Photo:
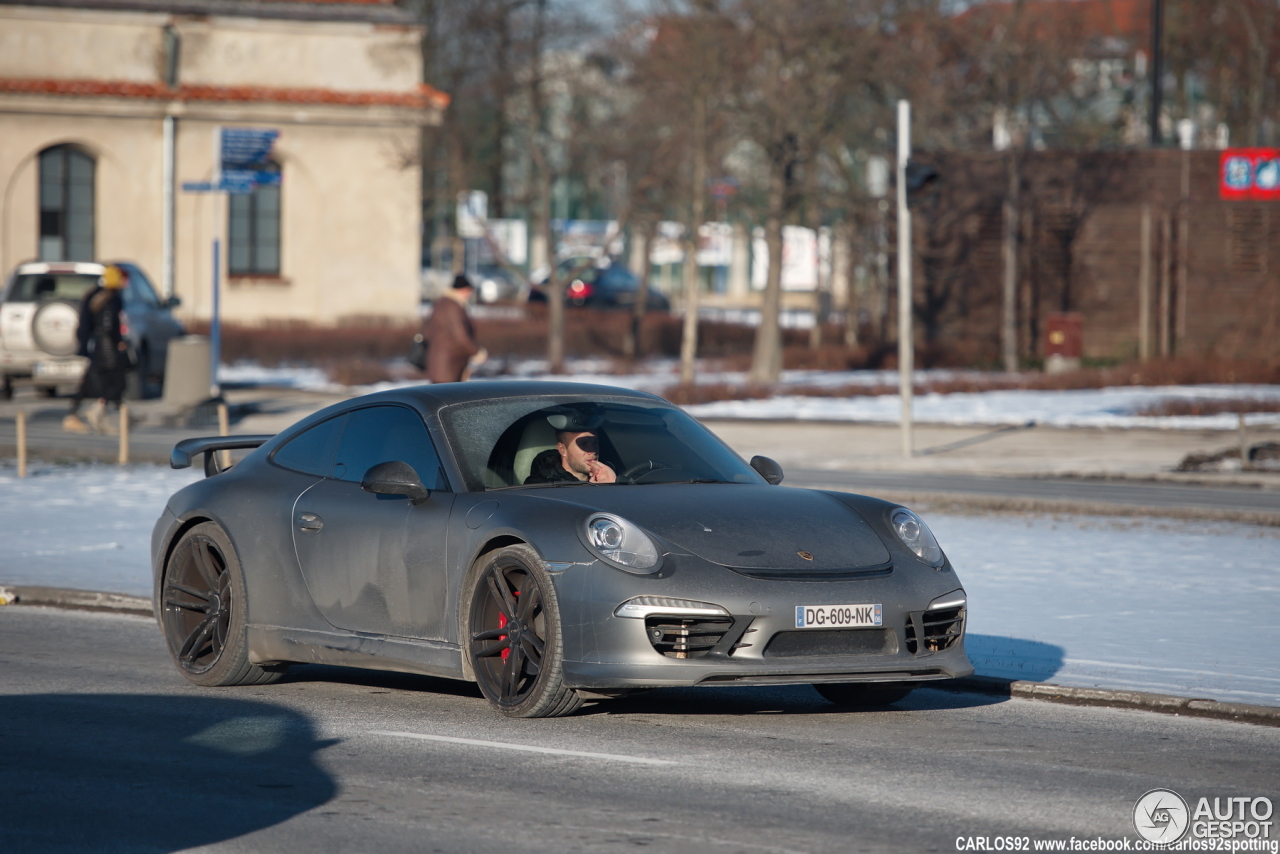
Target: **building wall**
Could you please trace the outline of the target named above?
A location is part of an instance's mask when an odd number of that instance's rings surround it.
[[[1050,312],[1069,311],[1082,313],[1084,356],[1108,360],[1138,357],[1145,339],[1148,354],[1280,361],[1280,207],[1273,203],[1222,201],[1218,195],[1219,152],[1165,150],[1093,153],[1023,152],[1019,224],[1018,271],[1019,349],[1025,358],[1044,355],[1043,327]],[[1001,201],[1007,182],[1007,160],[1002,155],[946,155],[936,160],[943,177],[932,197],[917,208],[920,239],[916,250],[930,260],[917,275],[917,294],[944,293],[937,302],[936,343],[943,350],[967,347],[978,360],[998,361],[1003,274]],[[1148,243],[1143,240],[1144,209],[1151,223]],[[1147,285],[1143,287],[1144,253]]]
[[[183,301],[178,314],[187,319],[207,319],[212,311],[212,241],[221,238],[222,318],[242,322],[293,320],[334,323],[353,316],[403,318],[416,314],[419,289],[419,168],[416,155],[421,124],[436,123],[447,98],[420,85],[419,28],[382,21],[275,20],[225,15],[193,16],[0,4],[0,270],[7,271],[38,254],[37,156],[45,147],[74,143],[95,157],[95,252],[98,258],[137,261],[159,286],[163,278],[163,148],[165,116],[176,122],[175,185],[213,178],[214,139],[218,126],[278,129],[275,157],[282,167],[281,272],[278,277],[226,277],[227,198],[224,193],[176,193],[173,291]],[[181,35],[179,86],[170,88],[163,82],[166,25]]]

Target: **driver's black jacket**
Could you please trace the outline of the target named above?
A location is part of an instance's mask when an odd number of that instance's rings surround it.
[[[525,479],[524,484],[553,483],[579,480],[573,474],[563,468],[559,451],[553,448],[539,453],[534,459],[530,468],[530,475]]]

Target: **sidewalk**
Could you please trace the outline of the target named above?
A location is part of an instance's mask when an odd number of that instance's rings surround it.
[[[1213,452],[1240,445],[1236,431],[1025,427],[969,427],[915,424],[912,457],[903,456],[901,429],[895,425],[799,421],[704,420],[711,429],[746,459],[757,453],[775,458],[785,469],[965,474],[1013,477],[1138,479],[1220,486],[1243,486],[1280,490],[1280,471],[1256,472],[1231,471],[1179,472],[1174,470],[1187,454]],[[1249,443],[1280,442],[1280,430],[1273,428],[1249,428]]]

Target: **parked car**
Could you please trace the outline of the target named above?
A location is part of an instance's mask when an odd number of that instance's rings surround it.
[[[105,267],[104,263],[74,262],[30,262],[17,266],[0,295],[0,371],[3,397],[11,397],[14,379],[30,379],[40,391],[52,397],[59,385],[80,382],[87,363],[78,353],[77,331],[81,299],[95,286]],[[170,311],[180,302],[175,296],[162,301],[143,270],[133,262],[112,262],[127,272],[128,280],[122,295],[127,342],[137,369],[130,376],[129,396],[137,398],[160,392],[168,346],[172,339],[185,333]]]
[[[916,687],[974,672],[964,650],[966,591],[924,521],[906,507],[867,496],[777,486],[784,476],[778,464],[761,456],[746,462],[689,414],[655,395],[612,387],[558,382],[498,381],[420,386],[376,393],[335,404],[274,435],[189,438],[175,445],[171,464],[181,469],[203,454],[206,476],[171,496],[152,535],[153,596],[158,621],[179,673],[198,686],[258,685],[276,680],[294,662],[369,667],[477,682],[494,711],[513,718],[569,715],[586,699],[653,687],[809,684],[839,706],[882,705],[899,700]],[[581,481],[560,466],[559,440],[590,454],[592,478],[607,464],[616,483]],[[254,448],[234,467],[220,469],[219,450]]]
[[[497,265],[480,265],[473,274],[468,274],[472,281],[476,292],[475,300],[482,304],[490,304],[522,301],[527,297],[528,289],[527,282],[508,269]]]
[[[602,267],[597,266],[588,259],[567,259],[556,265],[562,280],[566,280],[565,293],[566,304],[570,306],[605,309],[630,309],[635,305],[639,292],[639,279],[623,265],[614,262]],[[646,311],[670,311],[670,302],[664,294],[651,287],[647,290]],[[530,291],[529,302],[546,302],[546,277]]]

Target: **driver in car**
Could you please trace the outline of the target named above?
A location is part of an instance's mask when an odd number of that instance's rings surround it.
[[[599,460],[600,442],[597,433],[599,425],[595,419],[585,419],[575,412],[549,415],[547,420],[556,431],[557,444],[555,448],[543,451],[534,458],[525,484],[550,483],[575,481],[598,483],[616,483],[617,475],[611,467]]]

